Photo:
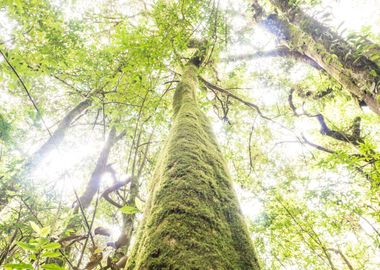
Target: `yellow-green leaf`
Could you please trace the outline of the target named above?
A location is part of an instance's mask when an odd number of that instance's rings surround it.
[[[49,243],[41,247],[44,249],[57,249],[61,247],[62,246],[58,243],[55,242]]]
[[[128,205],[126,205],[121,208],[120,209],[121,212],[125,214],[134,214],[140,212],[136,207]]]

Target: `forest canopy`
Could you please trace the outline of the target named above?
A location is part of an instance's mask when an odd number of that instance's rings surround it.
[[[380,0],[127,0],[1,0],[0,5],[0,269],[250,269],[349,269],[380,270]]]

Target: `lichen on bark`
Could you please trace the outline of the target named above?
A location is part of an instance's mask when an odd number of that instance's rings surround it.
[[[160,154],[159,160],[150,188],[150,198],[147,203],[145,214],[137,240],[126,266],[127,270],[160,269],[260,269],[253,246],[242,217],[236,196],[233,190],[224,160],[212,132],[207,118],[197,106],[195,92],[198,84],[197,79],[198,68],[192,64],[188,64],[184,69],[182,79],[177,87],[173,102],[174,114],[173,125],[168,139]]]

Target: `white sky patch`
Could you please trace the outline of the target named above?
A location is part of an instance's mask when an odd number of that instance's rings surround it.
[[[100,12],[99,6],[103,3],[105,2],[101,0],[84,0],[76,1],[72,0],[68,1],[60,0],[52,0],[51,2],[53,6],[55,6],[59,8],[63,14],[65,19],[69,20],[74,19],[81,19],[89,10],[93,10],[95,12]]]
[[[3,43],[8,47],[11,47],[13,42],[12,35],[13,31],[15,30],[17,26],[17,22],[16,21],[9,18],[5,10],[0,10],[0,44]],[[2,58],[1,61],[3,60]]]
[[[121,227],[119,225],[111,224],[105,227],[110,229],[111,236],[109,237],[113,240],[111,241],[117,241],[117,240],[121,234]]]
[[[325,12],[329,12],[333,15],[330,21],[328,16],[325,22],[327,25],[338,27],[342,23],[343,23],[339,30],[342,31],[346,28],[352,31],[359,32],[363,26],[371,25],[373,32],[380,33],[380,0],[360,0],[362,1],[338,0],[333,1],[331,0],[324,0],[321,5],[314,14],[318,18],[323,22],[323,18],[321,18]],[[346,31],[344,34],[348,34]]]
[[[306,134],[309,132],[314,131],[318,129],[318,126],[316,118],[302,117],[303,118],[298,118],[296,122],[295,120],[295,128],[298,132]]]
[[[374,257],[370,258],[370,262],[376,265],[380,265],[380,252],[378,248],[377,250]]]
[[[295,83],[299,82],[305,79],[307,76],[309,72],[308,68],[302,63],[298,63],[291,69],[290,74],[290,79]]]
[[[16,96],[9,93],[5,87],[0,83],[0,103],[3,109],[9,109],[17,107],[22,103],[22,99],[21,98]],[[2,58],[0,55],[0,64],[2,59]]]
[[[292,141],[282,141],[277,143],[277,146],[286,157],[290,159],[294,159],[301,155],[303,153],[304,149],[303,145],[302,145],[298,142],[294,140],[290,140]]]
[[[252,87],[254,90],[248,92],[251,101],[255,102],[259,101],[262,105],[267,106],[271,106],[277,104],[279,101],[280,95],[279,97],[278,91],[274,91],[274,89],[270,87],[267,87],[263,85],[256,85]],[[262,107],[264,106],[259,106]]]
[[[266,31],[260,27],[254,27],[252,33],[248,38],[252,40],[249,44],[238,42],[233,43],[228,45],[228,51],[221,54],[222,58],[225,57],[236,57],[243,56],[248,54],[252,54],[258,51],[268,51],[276,48],[276,40],[274,36]],[[265,58],[258,58],[260,62],[263,60],[265,61]],[[230,63],[226,66],[231,68],[231,64],[234,63]],[[272,59],[268,60],[273,63]],[[248,62],[252,62],[249,59]]]
[[[255,198],[254,194],[248,190],[242,188],[240,185],[234,184],[234,188],[237,194],[239,199],[240,205],[243,215],[247,217],[248,219],[253,220],[257,218],[263,210],[263,206],[259,199]]]
[[[339,239],[337,239],[337,242],[341,241],[344,245],[350,243],[354,244],[354,245],[358,244],[358,239],[356,235],[352,232],[349,231],[344,234],[343,238],[339,237]]]
[[[234,56],[238,56],[242,54],[244,54],[243,55],[248,53],[253,52],[252,46],[249,44],[245,44],[238,43],[234,44],[230,44],[228,50],[228,55]]]
[[[362,217],[360,217],[359,223],[362,228],[367,234],[371,235],[375,232],[374,231],[373,227],[376,227],[376,223],[372,218],[367,216],[365,219]]]
[[[277,44],[276,45],[276,40],[275,36],[264,29],[261,27],[259,26],[254,28],[253,38],[255,46],[256,47],[257,47],[264,51],[265,50],[270,50],[275,48]]]
[[[67,145],[59,147],[59,150],[55,149],[46,157],[43,163],[39,165],[33,173],[32,178],[39,181],[40,184],[42,179],[46,179],[49,181],[59,178],[59,174],[65,174],[65,171],[69,171],[71,167],[75,167],[78,164],[83,160],[92,156],[97,156],[99,151],[102,147],[96,139],[89,136],[87,138],[87,143],[77,144],[69,146]],[[64,184],[67,188],[67,192],[72,192],[71,187],[79,188],[83,183],[76,178],[69,174],[63,177],[56,187],[58,191]],[[88,181],[88,178],[80,180]]]
[[[108,187],[113,185],[114,181],[114,180],[111,173],[109,172],[107,172],[103,174],[101,178],[101,181],[100,181],[102,185]]]
[[[219,143],[226,140],[226,136],[224,128],[224,124],[222,120],[216,119],[214,119],[216,120],[211,122],[213,132],[215,135]],[[215,116],[212,117],[215,118]]]
[[[223,10],[241,10],[245,8],[245,6],[243,2],[234,0],[218,0],[218,4],[220,9]],[[242,13],[244,13],[243,11]]]
[[[246,19],[242,16],[232,16],[234,17],[230,18],[230,22],[232,25],[234,29],[235,30],[243,28],[246,24]]]

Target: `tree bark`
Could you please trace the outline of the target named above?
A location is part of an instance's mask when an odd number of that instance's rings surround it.
[[[305,55],[313,60],[327,72],[330,76],[334,78],[340,83],[354,96],[360,100],[364,101],[371,110],[380,116],[380,98],[378,93],[380,92],[380,67],[374,62],[364,55],[356,54],[356,49],[336,33],[305,13],[299,8],[290,4],[288,0],[270,0],[271,4],[281,12],[282,17],[272,14],[264,20],[262,22],[267,29],[278,36],[290,50],[295,50]]]
[[[225,163],[206,117],[197,106],[195,92],[198,86],[197,75],[200,61],[196,59],[188,64],[184,69],[182,80],[178,85],[174,97],[174,122],[167,142],[161,152],[150,189],[150,197],[147,203],[144,217],[136,243],[127,262],[126,269],[237,269],[260,269],[252,243],[243,220]]]
[[[133,165],[133,169],[132,167],[133,176],[131,180],[128,198],[126,205],[136,208],[136,200],[139,195],[139,186],[140,188],[139,179],[140,179],[147,160],[147,156],[149,149],[149,145],[153,135],[153,131],[149,138],[148,142],[145,147],[145,149],[141,158],[141,162],[139,162],[139,166],[137,176],[133,175],[135,170]],[[123,232],[117,241],[116,240],[115,246],[118,250],[120,248],[123,254],[127,254],[131,241],[132,236],[134,232],[135,214],[123,214],[123,224],[122,228]],[[135,151],[136,154],[139,149],[139,145],[136,145]],[[135,154],[135,159],[136,161],[137,156]],[[123,266],[125,266],[125,262]]]
[[[87,209],[90,204],[100,186],[101,180],[100,182],[102,176],[106,170],[108,159],[110,152],[118,137],[116,135],[116,130],[113,126],[108,136],[107,140],[103,148],[97,161],[96,166],[94,170],[83,194],[79,198],[80,204],[79,206],[78,201],[75,207],[74,212],[78,211],[79,207],[82,207],[82,209]]]
[[[120,249],[123,254],[126,255],[128,251],[131,241],[132,236],[134,231],[134,228],[135,214],[123,214],[122,219],[123,219],[123,223],[122,228],[123,232],[115,243],[115,247],[116,249]],[[138,197],[139,191],[139,178],[137,177],[132,177],[131,180],[130,188],[129,193],[129,198],[126,204],[126,205],[137,208],[136,207],[136,198]]]

